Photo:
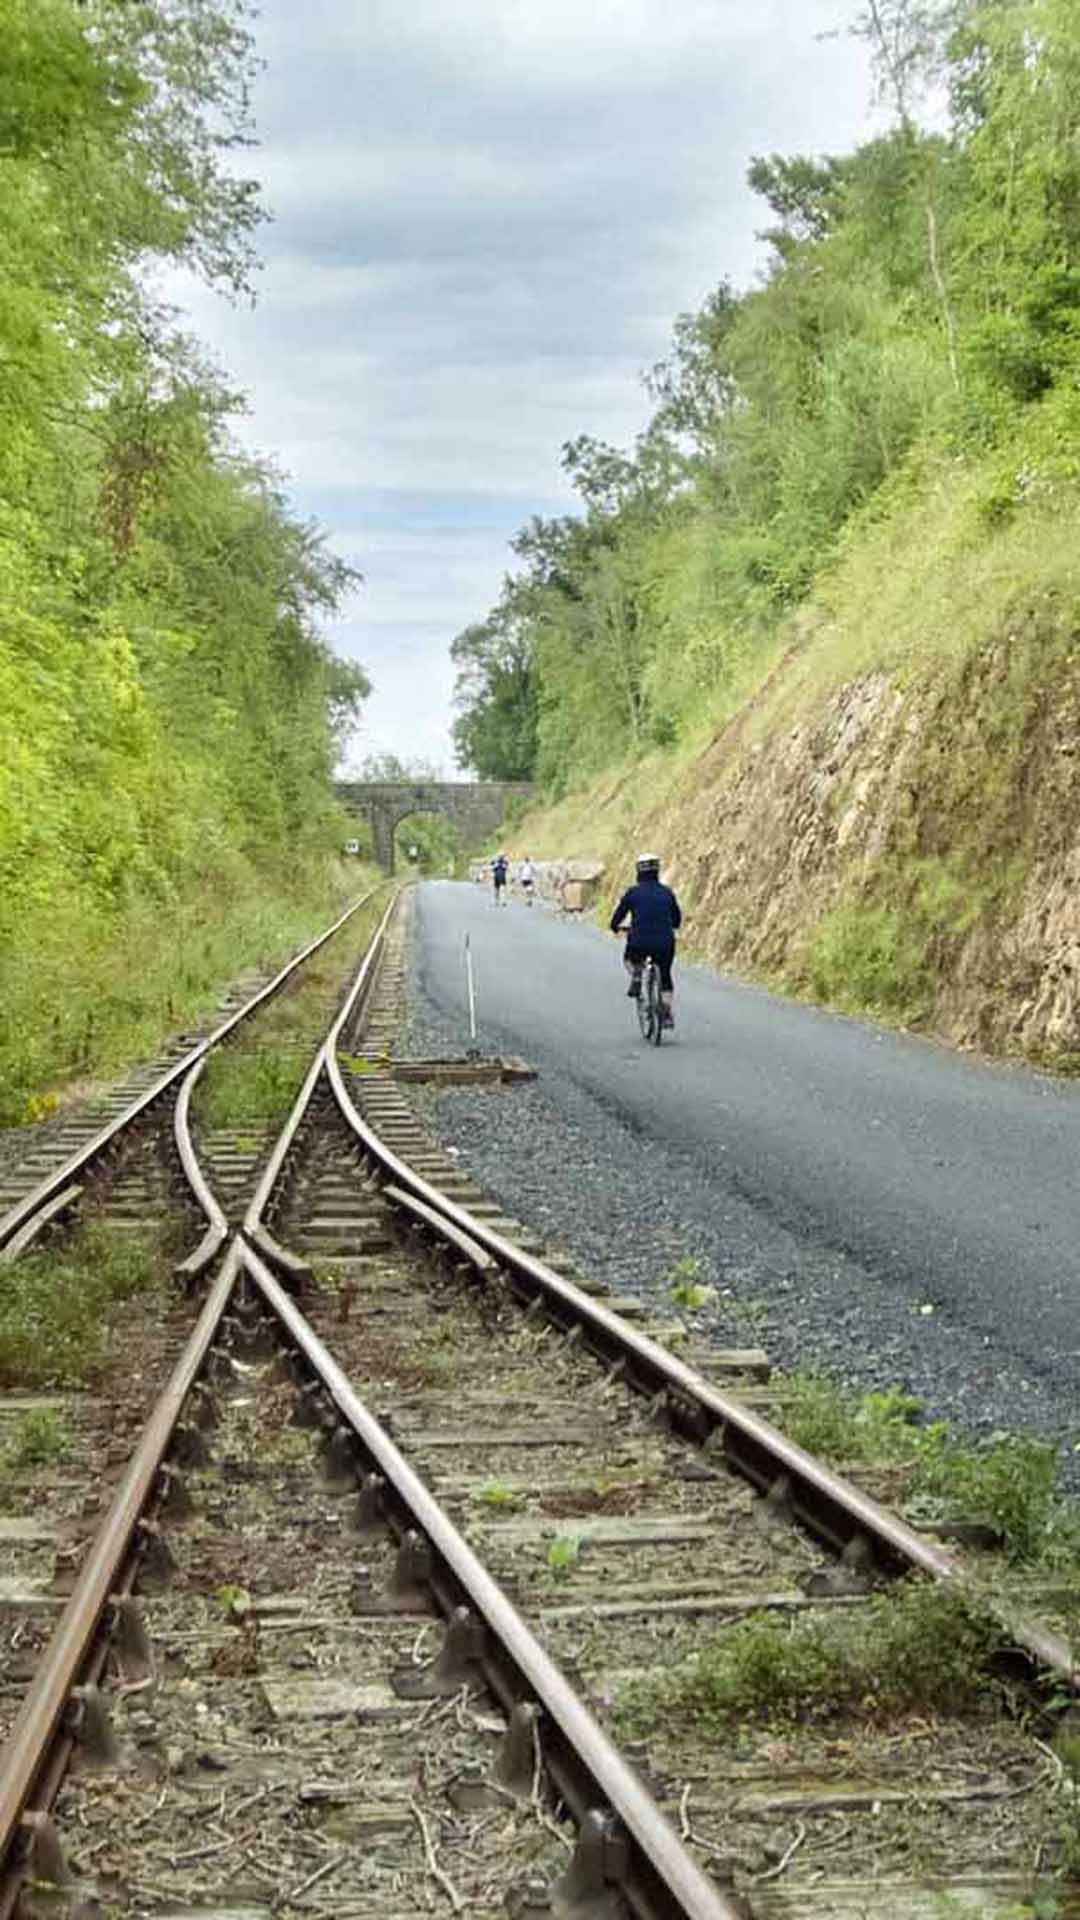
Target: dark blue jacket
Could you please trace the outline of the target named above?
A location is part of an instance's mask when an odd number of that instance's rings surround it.
[[[612,931],[618,932],[627,915],[631,916],[630,937],[633,944],[646,948],[671,946],[675,931],[681,924],[681,910],[674,892],[656,879],[645,879],[639,881],[625,892],[615,910],[610,924]]]

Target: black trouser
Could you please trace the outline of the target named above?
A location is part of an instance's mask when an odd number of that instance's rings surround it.
[[[654,942],[642,944],[628,938],[625,950],[625,960],[636,969],[640,969],[647,957],[653,957],[659,967],[661,991],[668,993],[673,992],[672,966],[675,954],[675,939],[667,943]]]

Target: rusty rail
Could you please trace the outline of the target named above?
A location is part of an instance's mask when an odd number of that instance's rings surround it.
[[[454,1586],[485,1626],[512,1669],[517,1683],[508,1689],[497,1659],[485,1673],[508,1708],[525,1696],[539,1703],[556,1735],[567,1795],[580,1821],[596,1806],[605,1806],[615,1813],[635,1847],[630,1876],[623,1890],[638,1912],[677,1915],[683,1920],[741,1920],[742,1909],[728,1900],[698,1867],[660,1809],[415,1472],[357,1395],[322,1342],[258,1256],[249,1250],[243,1254],[243,1264],[310,1371],[317,1378],[370,1461],[451,1576]]]
[[[283,1175],[318,1084],[325,1071],[327,1051],[335,1045],[347,1018],[353,1018],[371,991],[382,954],[386,931],[398,903],[396,893],[387,907],[373,935],[343,1007],[335,1017],[327,1040],[317,1053],[278,1136],[244,1216],[242,1231],[245,1238],[270,1267],[298,1284],[311,1275],[308,1267],[277,1242],[265,1217],[273,1195]]]
[[[492,1256],[522,1295],[541,1298],[552,1320],[566,1328],[580,1326],[587,1344],[644,1392],[663,1395],[673,1417],[701,1444],[717,1433],[730,1465],[762,1489],[779,1489],[791,1511],[818,1537],[840,1550],[860,1535],[870,1543],[878,1560],[897,1571],[917,1571],[940,1581],[965,1580],[964,1570],[951,1556],[787,1438],[770,1423],[712,1385],[690,1367],[446,1195],[420,1175],[380,1139],[354,1106],[336,1059],[336,1041],[352,1014],[354,995],[348,995],[324,1049],[326,1074],[344,1120],[391,1185],[406,1188],[427,1208]],[[1068,1642],[1036,1621],[1002,1606],[995,1609],[1022,1652],[1080,1692],[1080,1679]]]
[[[177,1277],[187,1283],[194,1281],[212,1266],[228,1239],[228,1221],[211,1188],[196,1154],[190,1128],[190,1105],[195,1088],[205,1068],[207,1056],[204,1055],[183,1079],[174,1109],[173,1126],[177,1153],[189,1187],[204,1216],[206,1225],[202,1240],[192,1253],[175,1267]]]
[[[288,961],[272,980],[216,1029],[173,1064],[122,1113],[107,1123],[95,1136],[53,1172],[49,1174],[0,1219],[0,1248],[10,1241],[52,1200],[75,1182],[83,1169],[113,1144],[126,1129],[175,1086],[182,1083],[189,1071],[242,1023],[279,992],[297,970],[344,926],[379,891],[376,886],[355,901],[335,922]]]
[[[124,1476],[28,1690],[6,1744],[0,1752],[0,1878],[10,1871],[13,1846],[19,1832],[21,1816],[48,1756],[72,1687],[76,1684],[110,1596],[114,1592],[138,1523],[153,1498],[155,1484],[185,1401],[200,1372],[231,1295],[240,1269],[239,1252],[231,1248],[170,1380],[150,1416]]]

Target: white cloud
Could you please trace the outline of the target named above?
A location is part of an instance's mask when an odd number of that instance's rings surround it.
[[[760,256],[753,231],[766,217],[744,184],[753,152],[843,150],[865,131],[867,87],[862,51],[849,39],[819,40],[851,17],[844,0],[443,0],[263,0],[258,42],[268,64],[255,101],[263,150],[254,157],[276,219],[263,233],[264,267],[257,310],[231,309],[184,284],[195,326],[253,398],[246,439],[283,462],[301,512],[317,512],[369,582],[332,637],[367,663],[377,688],[368,719],[371,746],[448,758],[449,639],[490,604],[508,560],[505,541],[515,525],[563,498],[559,446],[581,430],[625,441],[645,420],[639,373],[664,352],[674,314],[697,304],[722,276],[748,283]]]

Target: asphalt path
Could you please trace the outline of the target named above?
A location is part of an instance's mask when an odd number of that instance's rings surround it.
[[[545,1076],[564,1076],[612,1109],[638,1133],[692,1157],[714,1182],[774,1218],[800,1242],[833,1248],[874,1276],[964,1322],[1062,1386],[1080,1380],[1080,1180],[1080,1085],[1012,1066],[985,1063],[908,1035],[794,1003],[697,966],[676,965],[676,1035],[657,1050],[642,1043],[625,990],[620,941],[589,924],[568,924],[537,905],[494,908],[489,891],[475,885],[437,881],[419,888],[419,964],[424,991],[433,1005],[459,1021],[466,1005],[464,947],[468,935],[474,965],[481,1042],[531,1058]]]

